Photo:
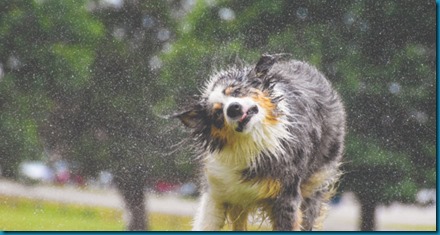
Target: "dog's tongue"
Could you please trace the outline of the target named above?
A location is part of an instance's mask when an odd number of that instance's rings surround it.
[[[247,123],[249,120],[249,118],[247,117],[249,117],[247,113],[244,113],[241,117],[238,122],[238,128],[237,126],[236,131],[241,132],[243,131],[244,127]]]
[[[249,115],[247,113],[243,113],[243,114],[239,121],[240,123],[244,121],[243,120]]]

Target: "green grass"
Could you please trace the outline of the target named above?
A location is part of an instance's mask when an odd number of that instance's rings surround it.
[[[436,231],[436,226],[434,225],[415,225],[397,224],[390,224],[386,226],[385,230],[389,229],[391,231]]]
[[[82,206],[70,204],[51,202],[4,196],[0,196],[0,231],[124,231],[124,223],[122,219],[122,211],[115,209],[102,207]],[[191,222],[192,218],[188,216],[179,216],[156,213],[149,213],[149,226],[151,231],[189,231],[191,228]],[[412,225],[390,224],[386,226],[386,230],[417,231],[431,231],[435,230],[435,225]],[[255,231],[262,231],[267,230],[270,228],[257,224],[250,225],[250,230]],[[223,230],[231,230],[231,226],[227,224]]]
[[[100,207],[84,206],[69,204],[19,198],[4,196],[0,196],[0,231],[124,231],[124,223],[122,219],[122,211],[115,209]],[[187,231],[191,230],[192,217],[186,216],[179,216],[156,213],[149,213],[149,230],[154,231]],[[249,230],[263,230],[268,229],[263,226],[255,225],[251,225]],[[226,225],[223,230],[231,230],[231,225]]]
[[[49,202],[37,200],[0,196],[0,230],[3,231],[124,231],[124,223],[122,219],[122,211],[114,209],[101,207],[81,206],[69,204]],[[174,216],[156,213],[149,214],[150,224],[150,230],[159,231],[181,231],[190,230],[191,226],[191,218],[182,216]]]

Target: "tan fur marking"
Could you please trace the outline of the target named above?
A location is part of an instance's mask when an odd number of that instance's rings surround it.
[[[248,136],[236,134],[235,130],[228,125],[224,125],[224,127],[220,129],[212,125],[211,128],[211,137],[217,138],[221,140],[225,143],[223,151],[234,153],[240,152],[244,154],[240,157],[232,157],[228,155],[222,155],[223,157],[217,159],[224,163],[237,165],[248,164],[252,159],[256,157],[256,152],[257,154],[258,149],[255,142],[248,138]],[[243,146],[247,146],[246,151],[248,152],[243,152]]]
[[[235,206],[230,206],[228,209],[228,217],[231,221],[232,225],[232,230],[235,231],[247,231],[247,224],[248,212],[240,206],[234,205]]]
[[[277,115],[275,114],[275,110],[276,106],[271,100],[268,96],[268,94],[261,91],[257,89],[252,89],[252,91],[253,95],[251,97],[254,101],[258,103],[262,108],[266,110],[266,115],[264,121],[264,123],[274,125],[278,123]]]
[[[211,128],[211,136],[215,138],[217,138],[223,140],[227,143],[231,143],[233,142],[229,142],[234,138],[234,130],[226,125],[222,128],[220,129],[212,125]]]
[[[228,87],[224,90],[225,95],[227,95],[227,96],[231,95],[231,94],[233,91],[233,87],[230,86]]]
[[[313,226],[313,230],[317,231],[321,231],[323,228],[323,223],[325,218],[326,218],[329,208],[327,204],[325,203],[324,202],[321,206],[321,209],[319,215],[315,220],[315,222]]]
[[[330,177],[332,177],[328,171],[324,170],[322,170],[312,175],[305,183],[301,184],[301,193],[304,198],[307,198],[313,195],[317,189],[323,185]]]
[[[293,225],[293,231],[301,231],[302,228],[301,223],[302,225],[303,215],[301,211],[301,210],[297,210],[296,217],[295,221]]]
[[[258,193],[258,197],[259,199],[263,199],[274,198],[278,196],[281,190],[281,184],[278,180],[270,179],[265,179],[263,180],[258,182],[260,189]]]
[[[217,110],[221,109],[223,106],[221,103],[214,103],[213,108],[214,111]]]
[[[336,187],[335,183],[331,182],[325,182],[333,177],[335,179],[332,181],[337,181],[338,175],[333,172],[324,169],[316,173],[310,177],[308,181],[301,185],[301,193],[304,198],[311,197],[315,191],[321,187],[328,187],[328,192],[324,193],[323,202],[321,205],[321,209],[319,215],[315,220],[313,227],[314,230],[322,230],[323,222],[327,215],[328,210],[328,206],[326,203],[333,197],[336,192]],[[324,185],[328,183],[330,185]]]

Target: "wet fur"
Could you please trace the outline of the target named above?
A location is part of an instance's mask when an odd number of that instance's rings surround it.
[[[269,217],[274,230],[309,230],[321,228],[327,202],[333,193],[333,187],[340,174],[339,167],[344,146],[345,126],[345,112],[339,96],[325,77],[313,67],[303,62],[293,60],[285,61],[281,55],[263,55],[255,66],[235,67],[216,73],[208,80],[198,102],[185,111],[175,115],[188,127],[192,128],[192,137],[203,163],[204,181],[200,205],[195,218],[193,230],[218,230],[223,227],[227,218],[231,221],[233,230],[246,230],[247,215],[257,208],[261,208]],[[256,105],[258,109],[256,114],[250,112],[249,124],[231,119],[226,113],[233,102],[237,102],[244,107]]]

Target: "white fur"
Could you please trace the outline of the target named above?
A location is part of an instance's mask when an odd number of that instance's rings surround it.
[[[224,225],[225,215],[223,206],[220,202],[213,199],[211,194],[207,193],[203,193],[201,197],[200,205],[196,214],[194,221],[192,231],[213,231],[218,230]]]
[[[212,104],[217,103],[223,103],[225,99],[225,97],[223,93],[224,87],[218,86],[208,95],[208,102]]]

